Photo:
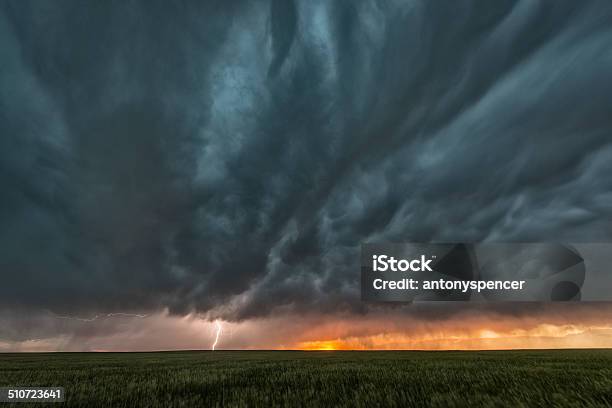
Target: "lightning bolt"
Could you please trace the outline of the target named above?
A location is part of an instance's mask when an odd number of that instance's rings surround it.
[[[216,328],[217,328],[215,340],[213,344],[212,345],[212,351],[215,351],[215,349],[217,345],[222,331],[222,327],[221,323],[217,320],[218,321],[215,321]]]

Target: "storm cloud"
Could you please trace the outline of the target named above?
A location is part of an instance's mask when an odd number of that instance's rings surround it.
[[[600,1],[303,1],[276,0],[245,2],[162,2],[2,1],[0,12],[0,307],[4,310],[35,310],[80,314],[169,310],[171,314],[201,313],[233,321],[282,313],[366,313],[369,308],[359,300],[359,246],[365,242],[497,241],[502,242],[551,241],[590,242],[612,240],[612,2]],[[439,307],[414,312],[426,319],[438,314]]]

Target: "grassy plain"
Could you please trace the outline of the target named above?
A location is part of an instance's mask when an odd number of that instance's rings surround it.
[[[110,407],[249,406],[309,406],[391,407],[422,406],[443,407],[488,406],[531,407],[612,406],[612,350],[540,350],[532,351],[433,352],[403,351],[332,351],[312,352],[290,351],[196,351],[141,353],[44,353],[0,354],[0,386],[65,386],[67,406],[106,406]]]

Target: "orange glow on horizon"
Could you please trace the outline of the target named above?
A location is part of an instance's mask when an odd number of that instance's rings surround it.
[[[327,351],[342,350],[343,344],[341,341],[332,340],[330,341],[311,341],[300,343],[301,345],[300,349],[310,351]]]
[[[287,347],[302,350],[314,351],[335,350],[475,350],[520,349],[568,348],[594,348],[603,347],[607,348],[612,346],[612,326],[591,326],[542,324],[530,329],[521,329],[495,330],[486,328],[469,330],[461,332],[442,331],[412,335],[405,333],[389,333],[361,336],[351,336],[298,342],[294,347]]]
[[[324,351],[345,350],[458,350],[612,348],[612,304],[585,305],[557,306],[544,313],[535,311],[534,315],[510,316],[482,313],[467,312],[442,319],[428,319],[384,313],[356,317],[351,315],[307,315],[298,320],[293,316],[279,316],[272,318],[246,320],[238,322],[223,321],[223,331],[218,339],[226,350],[315,350]],[[96,333],[79,337],[64,334],[45,338],[27,338],[15,341],[0,339],[0,352],[99,351],[142,351],[210,349],[216,337],[216,322],[197,315],[174,316],[164,312],[131,321],[129,325],[115,325],[113,320],[103,321],[97,324],[108,324],[111,331],[106,334]],[[78,326],[92,326],[92,322],[78,322]]]

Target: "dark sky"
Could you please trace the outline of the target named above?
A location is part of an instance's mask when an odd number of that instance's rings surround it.
[[[445,241],[540,241],[599,242],[612,240],[612,1],[288,1],[0,1],[0,309],[16,315],[44,310],[59,314],[147,312],[168,308],[173,315],[197,311],[232,321],[285,313],[366,313],[368,308],[359,300],[359,247],[362,242]]]

